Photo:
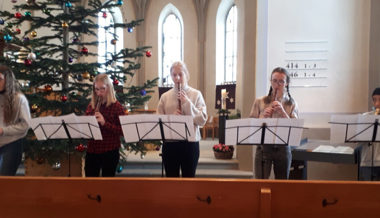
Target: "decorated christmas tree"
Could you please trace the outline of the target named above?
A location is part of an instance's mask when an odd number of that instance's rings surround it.
[[[98,43],[103,43],[107,46],[116,46],[117,40],[125,40],[115,35],[115,29],[120,28],[131,31],[143,20],[138,20],[125,23],[112,22],[106,26],[99,26],[97,20],[99,13],[105,18],[112,15],[112,8],[123,6],[123,0],[109,1],[103,3],[99,0],[89,0],[87,5],[83,5],[83,1],[75,0],[28,0],[24,3],[14,4],[13,11],[0,11],[0,29],[1,39],[0,46],[5,52],[5,56],[1,50],[0,63],[11,67],[20,83],[23,91],[29,101],[32,115],[34,117],[50,115],[57,116],[73,113],[83,116],[90,99],[93,78],[99,73],[105,73],[109,75],[113,82],[117,95],[118,101],[125,106],[126,111],[140,107],[151,98],[149,93],[153,92],[152,88],[156,86],[157,80],[148,80],[143,84],[132,86],[130,82],[140,67],[139,60],[150,56],[149,47],[125,48],[116,53],[104,51],[103,62],[98,62]],[[64,140],[55,140],[39,141],[35,140],[31,131],[24,151],[27,157],[53,163],[57,162],[67,148],[68,141]],[[132,151],[145,153],[144,146],[123,143],[123,148]],[[84,151],[86,141],[78,140],[73,143],[71,151]],[[100,27],[110,38],[98,41],[97,34]],[[17,0],[7,0],[16,3]]]

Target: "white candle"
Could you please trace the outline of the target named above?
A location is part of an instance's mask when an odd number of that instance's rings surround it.
[[[221,92],[221,104],[222,102],[221,108],[222,110],[226,110],[226,102],[227,94],[226,89],[222,89]]]

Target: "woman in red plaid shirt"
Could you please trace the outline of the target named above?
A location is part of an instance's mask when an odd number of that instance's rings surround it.
[[[113,85],[107,74],[99,74],[94,79],[92,96],[91,101],[87,108],[86,113],[88,115],[95,115],[96,118],[99,124],[103,139],[104,140],[89,140],[85,161],[85,173],[86,177],[98,177],[101,169],[102,177],[114,177],[119,160],[120,136],[122,136],[122,131],[120,123],[119,116],[125,114],[122,106],[116,99]]]

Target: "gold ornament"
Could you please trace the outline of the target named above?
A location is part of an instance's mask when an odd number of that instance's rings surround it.
[[[83,79],[90,79],[90,73],[86,71],[86,72],[83,73],[82,76]]]
[[[35,104],[34,103],[31,107],[31,112],[33,113],[37,112],[38,108],[39,107]]]
[[[30,34],[30,36],[34,38],[35,37],[37,36],[37,32],[36,31],[32,31]]]
[[[69,26],[67,22],[63,22],[62,25],[63,28],[68,28],[68,26]]]

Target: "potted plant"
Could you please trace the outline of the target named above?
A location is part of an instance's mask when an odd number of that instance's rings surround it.
[[[232,159],[233,153],[234,151],[234,147],[231,145],[227,145],[220,143],[213,146],[214,155],[216,159]]]

